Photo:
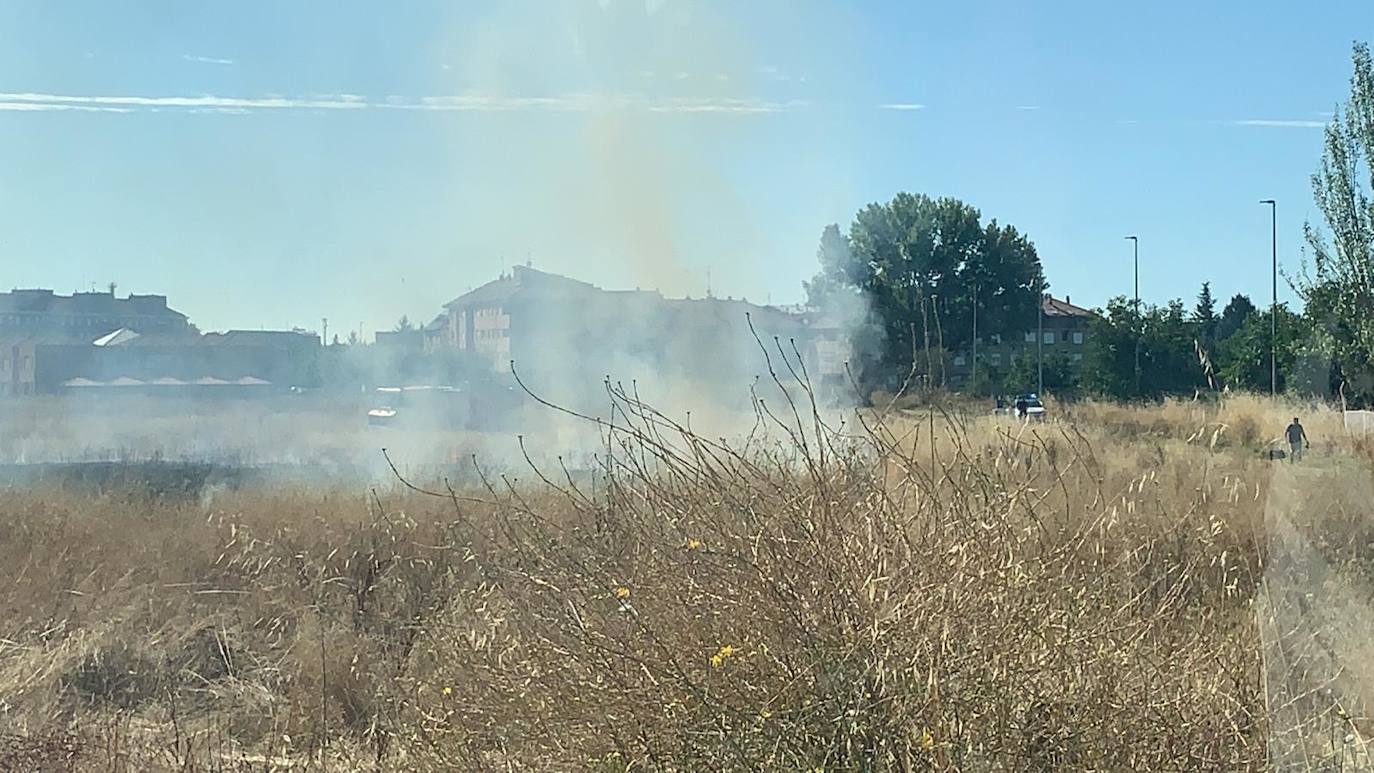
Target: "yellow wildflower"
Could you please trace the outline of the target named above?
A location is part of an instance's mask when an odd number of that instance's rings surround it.
[[[920,745],[923,750],[928,751],[932,750],[936,744],[933,736],[929,730],[923,730],[922,736],[920,740]]]
[[[450,696],[452,693],[452,686],[444,686],[442,689],[442,694],[445,696]]]
[[[712,667],[719,668],[723,666],[724,662],[736,653],[736,649],[732,646],[727,644],[721,647],[715,655],[711,656],[710,661]]]
[[[703,545],[702,541],[696,538],[688,539],[686,546],[688,550],[696,550],[700,549]]]
[[[629,598],[631,594],[630,588],[624,586],[616,587],[615,596],[619,599],[624,600]]]

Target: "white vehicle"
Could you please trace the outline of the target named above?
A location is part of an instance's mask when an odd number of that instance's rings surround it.
[[[1034,393],[1019,395],[1013,402],[1011,410],[1011,414],[1020,418],[1017,405],[1025,405],[1025,418],[1038,421],[1043,420],[1046,413],[1045,407],[1041,399]]]

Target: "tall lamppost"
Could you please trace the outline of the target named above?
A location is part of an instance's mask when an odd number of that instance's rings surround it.
[[[1271,396],[1277,394],[1277,266],[1276,217],[1276,200],[1267,199],[1260,202],[1271,207],[1271,256],[1272,260],[1271,287],[1272,292],[1271,301]]]
[[[978,300],[978,285],[975,283],[973,287],[972,310],[972,351],[971,374],[969,385],[969,391],[976,394],[977,384],[977,373],[978,341],[977,322]]]
[[[1043,274],[1037,283],[1037,386],[1036,395],[1042,397],[1044,393],[1043,380],[1043,353],[1044,331],[1043,327],[1045,306],[1044,280]]]
[[[1137,397],[1139,396],[1141,379],[1140,358],[1141,331],[1140,326],[1142,322],[1140,313],[1139,276],[1138,243],[1138,236],[1132,235],[1124,238],[1133,242],[1134,282],[1134,310],[1137,326],[1134,359],[1135,384]]]

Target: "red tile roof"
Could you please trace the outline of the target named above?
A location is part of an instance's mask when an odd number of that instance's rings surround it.
[[[1043,303],[1043,313],[1048,317],[1076,317],[1089,318],[1095,316],[1092,311],[1072,304],[1067,300],[1060,300],[1047,295]]]

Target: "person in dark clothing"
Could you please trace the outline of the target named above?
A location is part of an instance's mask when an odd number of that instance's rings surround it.
[[[1015,403],[1015,411],[1018,418],[1024,419],[1027,415],[1029,404],[1027,400],[1023,397],[1018,397]]]
[[[1294,462],[1301,459],[1305,447],[1310,447],[1310,443],[1300,422],[1299,418],[1294,417],[1293,422],[1285,429],[1285,435],[1290,447],[1290,462]]]

